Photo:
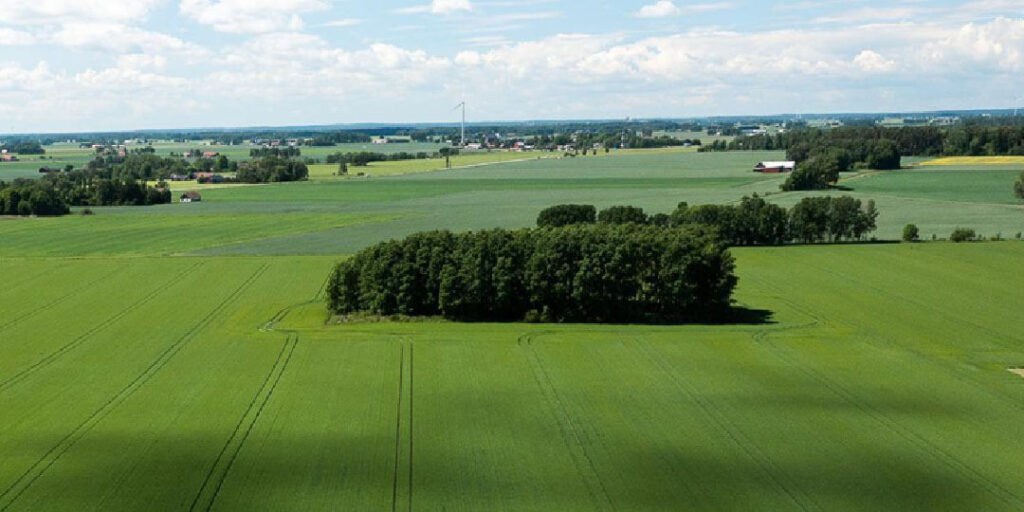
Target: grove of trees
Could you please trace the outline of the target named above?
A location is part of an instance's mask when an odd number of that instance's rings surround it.
[[[1022,172],[1020,177],[1015,183],[1014,187],[1015,195],[1020,199],[1024,200],[1024,172]]]
[[[737,205],[721,205],[715,204],[691,206],[684,202],[679,204],[676,210],[669,214],[646,215],[642,209],[629,206],[615,206],[602,210],[595,215],[596,207],[589,205],[558,205],[545,209],[538,217],[537,227],[556,227],[577,224],[644,224],[668,227],[703,226],[711,229],[726,243],[732,246],[769,246],[790,243],[829,243],[862,240],[877,229],[878,212],[873,200],[865,202],[849,196],[804,198],[791,209],[770,203],[756,195],[743,198]]]
[[[32,180],[15,180],[14,184],[0,181],[0,215],[12,215],[27,216],[31,215],[44,216],[54,216],[65,215],[69,213],[69,208],[65,200],[57,194],[55,190],[40,181]]]
[[[378,244],[337,265],[331,275],[328,289],[331,311],[340,314],[435,316],[464,321],[620,322],[675,323],[713,319],[728,312],[736,281],[733,258],[718,236],[700,226],[671,227],[631,224],[580,224],[557,228],[482,231],[456,234],[444,230],[413,235],[405,239]]]
[[[303,181],[308,179],[308,167],[301,161],[273,156],[267,156],[251,162],[247,165],[238,167],[235,181],[246,183],[257,183]]]

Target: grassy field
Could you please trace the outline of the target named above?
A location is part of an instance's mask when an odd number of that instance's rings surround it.
[[[0,510],[160,509],[247,510],[336,510],[340,503],[354,510],[1020,510],[1024,505],[1024,462],[1013,449],[1024,430],[1024,381],[1006,368],[1024,364],[1024,320],[1019,313],[1024,276],[1011,270],[1024,256],[1024,243],[800,247],[738,250],[741,305],[773,312],[770,324],[678,327],[392,323],[326,326],[320,288],[334,257],[189,257],[3,258],[0,266],[0,429]]]

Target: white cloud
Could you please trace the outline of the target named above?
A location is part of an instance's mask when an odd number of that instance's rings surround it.
[[[329,27],[349,27],[358,25],[362,23],[362,20],[356,19],[346,18],[348,19],[342,19],[334,20],[324,23],[324,26]]]
[[[93,21],[122,22],[146,17],[155,6],[163,0],[0,0],[0,21],[15,24],[46,24]]]
[[[461,11],[472,11],[473,7],[470,0],[433,0],[431,6],[431,12],[437,14],[443,14]]]
[[[460,12],[468,12],[473,11],[473,3],[469,0],[433,0],[429,5],[421,5],[403,8],[395,9],[394,12],[402,14],[421,14],[425,13],[440,14],[448,14]]]
[[[266,33],[281,30],[299,30],[305,26],[300,14],[328,9],[329,5],[324,0],[181,0],[179,7],[180,12],[201,24],[211,26],[219,32],[234,33]]]
[[[67,47],[118,52],[144,51],[149,52],[176,52],[195,55],[204,53],[200,47],[169,35],[149,31],[124,24],[97,22],[77,22],[64,24],[59,30],[45,35],[45,41]]]
[[[685,14],[702,13],[731,9],[735,6],[730,2],[721,2],[690,4],[680,7],[670,0],[660,0],[652,4],[644,6],[633,15],[638,18],[663,18]]]
[[[656,18],[667,17],[677,15],[682,13],[682,10],[676,6],[674,2],[670,0],[659,0],[656,3],[644,6],[635,13],[635,16],[639,18]]]
[[[0,46],[28,45],[35,43],[35,37],[30,33],[3,28],[0,28]]]
[[[871,50],[862,50],[853,60],[853,64],[862,70],[871,73],[892,71],[896,67],[896,63],[892,60],[888,60],[878,53]]]

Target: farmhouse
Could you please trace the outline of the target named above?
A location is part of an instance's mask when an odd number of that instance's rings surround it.
[[[180,196],[180,203],[184,203],[201,202],[201,196],[198,192],[190,191],[185,193]]]
[[[797,162],[791,161],[769,161],[765,162],[759,162],[754,168],[754,172],[767,173],[781,173],[792,172],[795,168]]]
[[[203,158],[210,159],[215,158],[220,156],[220,153],[215,151],[207,151],[203,152]]]
[[[0,155],[0,161],[5,162],[18,162],[19,160],[17,157],[11,154],[4,154]]]

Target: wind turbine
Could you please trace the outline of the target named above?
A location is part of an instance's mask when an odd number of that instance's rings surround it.
[[[465,134],[466,112],[466,102],[464,101],[459,104],[455,106],[452,110],[456,110],[461,108],[462,112],[461,125],[461,147],[465,147],[466,141]]]

